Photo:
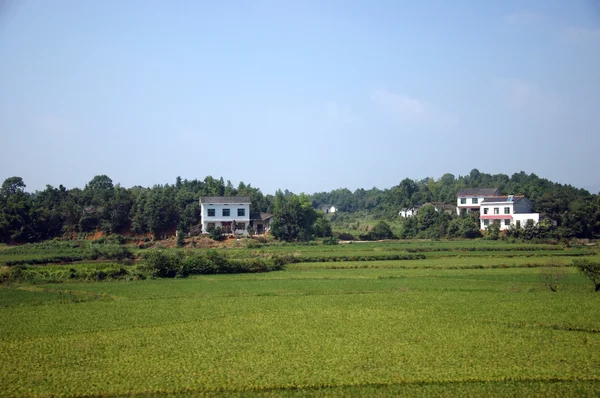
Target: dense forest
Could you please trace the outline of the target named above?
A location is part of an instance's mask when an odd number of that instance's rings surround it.
[[[482,173],[475,169],[465,176],[444,175],[438,179],[429,178],[418,181],[405,179],[391,189],[340,189],[308,195],[296,195],[288,191],[265,196],[259,189],[240,182],[236,188],[230,182],[208,176],[203,180],[182,180],[179,176],[174,184],[158,185],[148,188],[138,186],[126,188],[114,184],[107,175],[95,176],[83,189],[47,186],[45,190],[28,193],[22,177],[12,177],[5,180],[0,190],[0,242],[11,243],[31,242],[92,232],[150,234],[156,237],[171,233],[177,229],[187,232],[198,232],[200,212],[198,201],[199,196],[249,196],[252,201],[252,212],[274,212],[277,231],[285,231],[287,238],[306,240],[323,234],[322,229],[326,227],[318,213],[308,211],[307,206],[315,208],[325,204],[335,205],[342,214],[362,212],[374,219],[393,221],[402,207],[433,202],[455,203],[457,190],[467,187],[498,187],[503,194],[523,194],[534,203],[534,210],[550,217],[559,223],[552,235],[563,238],[600,238],[600,197],[585,190],[552,182],[532,174],[521,172],[510,176],[502,174],[493,175]],[[404,227],[399,235],[403,237],[419,237],[468,236],[474,225],[455,216],[430,214],[426,211],[422,217],[403,221]],[[304,228],[291,228],[294,222],[306,224]],[[458,232],[462,228],[468,232]]]

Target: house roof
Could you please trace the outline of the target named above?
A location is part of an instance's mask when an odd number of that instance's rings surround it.
[[[442,202],[428,202],[430,203],[425,203],[425,205],[431,205],[437,208],[441,208],[445,210],[455,210],[456,208],[456,206]]]
[[[498,196],[486,197],[482,202],[482,204],[493,203],[513,203],[525,198],[521,195],[508,195],[506,196]]]
[[[250,219],[253,220],[257,220],[264,221],[273,217],[273,214],[269,213],[261,212],[260,213],[256,212],[250,214]]]
[[[411,210],[418,209],[422,207],[421,205],[413,205],[415,206],[404,207],[400,210],[402,211],[407,210]]]
[[[463,188],[458,191],[457,196],[491,196],[498,195],[499,193],[499,189],[497,188]]]
[[[200,203],[207,204],[240,204],[251,203],[250,197],[245,197],[223,196],[208,196],[206,197],[200,197]]]

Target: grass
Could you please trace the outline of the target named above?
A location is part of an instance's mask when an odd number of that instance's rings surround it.
[[[489,390],[509,394],[522,391],[536,394],[597,395],[600,387],[600,295],[594,294],[587,281],[571,268],[559,293],[552,293],[539,282],[539,270],[525,268],[474,270],[391,269],[349,270],[298,270],[258,274],[201,276],[184,279],[59,285],[60,289],[99,299],[76,302],[59,302],[55,286],[36,286],[40,291],[23,290],[23,286],[14,285],[0,289],[0,314],[4,322],[0,330],[0,384],[7,387],[0,392],[2,396],[64,395],[118,395],[184,392],[190,395],[205,393],[293,395],[327,394],[351,396],[413,394],[476,394]]]
[[[369,256],[401,252],[426,255],[421,260],[308,262],[288,264],[287,270],[267,273],[193,276],[186,278],[88,282],[76,281],[0,284],[0,396],[241,396],[598,396],[600,392],[600,294],[593,292],[592,284],[569,265],[580,253],[598,257],[592,249],[479,241],[453,242],[413,242],[356,243],[348,246],[273,245],[254,250],[225,249],[230,256],[244,257],[291,254],[308,257]],[[40,266],[52,275],[75,268],[81,273],[114,266],[114,262]],[[551,292],[544,282],[543,271],[548,267],[560,267],[558,293]]]

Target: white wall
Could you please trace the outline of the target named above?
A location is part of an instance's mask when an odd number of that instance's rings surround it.
[[[513,222],[516,226],[516,221],[520,221],[521,228],[524,228],[527,221],[527,220],[532,219],[536,225],[539,221],[539,213],[518,213],[513,215]]]
[[[399,212],[399,215],[404,218],[413,216],[417,214],[417,209],[413,208],[409,209],[404,209]]]
[[[512,214],[512,218],[513,219],[509,220],[510,224],[506,225],[505,220],[500,220],[501,224],[500,225],[500,229],[503,230],[510,228],[510,225],[516,226],[518,220],[520,223],[520,227],[523,228],[525,227],[527,220],[532,219],[536,225],[539,221],[539,213],[518,213],[516,214]],[[480,229],[484,230],[489,227],[484,224],[484,219],[480,219]],[[490,225],[495,221],[488,219]]]
[[[480,215],[494,215],[494,208],[499,208],[499,215],[504,215],[504,208],[507,207],[509,208],[509,213],[507,214],[512,214],[514,213],[514,209],[513,207],[514,203],[510,202],[506,202],[502,203],[498,203],[494,204],[494,203],[489,204],[487,203],[483,206],[481,206],[480,213]],[[486,208],[488,212],[486,214],[485,212]]]
[[[479,196],[459,196],[461,197],[457,197],[457,206],[456,210],[458,215],[462,214],[461,213],[461,207],[462,209],[466,208],[469,209],[477,207],[479,207],[481,203],[486,198]],[[466,203],[462,205],[461,201],[462,199],[466,199]],[[474,198],[476,201],[476,203],[473,203]]]
[[[202,203],[201,206],[202,232],[207,234],[208,223],[215,223],[215,226],[221,226],[221,222],[228,222],[245,223],[245,230],[249,226],[250,218],[250,203],[238,204],[208,204]],[[230,209],[230,216],[222,216],[222,209]],[[237,216],[237,209],[245,209],[245,213],[244,216]],[[208,217],[208,209],[215,209],[215,216]]]

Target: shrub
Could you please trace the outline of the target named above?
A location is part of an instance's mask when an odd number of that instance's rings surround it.
[[[246,243],[246,248],[253,249],[259,248],[263,246],[263,244],[255,240],[251,239],[248,239]]]
[[[171,278],[181,274],[181,256],[174,254],[168,254],[161,250],[149,251],[145,256],[145,265],[147,270],[155,277],[165,278],[166,277]]]
[[[349,241],[355,240],[355,236],[349,233],[343,232],[335,232],[334,235],[336,237],[340,240],[351,240]]]
[[[222,229],[219,227],[215,227],[217,228],[212,229],[209,233],[210,238],[214,240],[219,241],[222,239],[223,234],[222,233]]]
[[[217,269],[212,261],[202,255],[196,255],[192,256],[189,256],[184,259],[182,263],[180,272],[181,276],[187,277],[188,275],[203,274],[213,274],[217,272]]]
[[[326,245],[337,245],[339,242],[338,238],[333,236],[331,236],[323,239],[323,244]]]
[[[179,227],[177,231],[177,237],[176,241],[177,247],[183,247],[185,242],[184,239],[184,231],[182,227]]]
[[[573,265],[585,276],[592,281],[595,287],[596,292],[600,291],[600,263],[591,261],[587,259],[573,259]]]

